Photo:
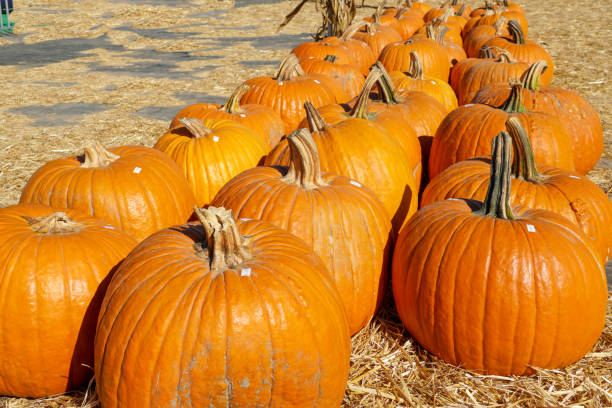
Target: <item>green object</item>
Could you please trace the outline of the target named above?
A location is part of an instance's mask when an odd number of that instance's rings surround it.
[[[2,23],[0,26],[0,34],[3,34],[12,33],[12,30],[15,24],[14,22],[10,22],[9,19],[9,14],[2,13],[1,15]]]

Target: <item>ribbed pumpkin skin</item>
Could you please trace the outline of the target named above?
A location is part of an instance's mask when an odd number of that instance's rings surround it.
[[[256,165],[267,152],[268,148],[257,134],[245,127],[236,123],[222,119],[207,119],[202,121],[205,127],[213,131],[202,137],[193,137],[189,131],[183,126],[172,129],[158,140],[154,147],[164,152],[174,160],[182,171],[194,193],[198,207],[208,204],[223,185],[233,177],[243,171]]]
[[[434,77],[426,77],[422,79],[416,78],[412,78],[404,74],[403,72],[396,71],[389,73],[398,92],[409,91],[423,92],[431,96],[440,102],[445,108],[449,112],[458,107],[458,102],[455,93],[447,82]]]
[[[501,131],[506,130],[505,123],[509,114],[502,110],[486,105],[462,105],[452,112],[443,120],[438,129],[432,143],[428,166],[430,181],[442,171],[453,164],[463,160],[491,154],[491,140]],[[536,163],[574,171],[573,156],[570,138],[565,129],[555,117],[543,113],[529,112],[527,113],[515,113],[509,115],[519,119],[526,129],[532,142]]]
[[[402,41],[402,37],[400,33],[394,29],[390,27],[380,25],[376,25],[372,32],[365,32],[361,31],[354,34],[352,38],[365,42],[370,48],[375,56],[380,56],[381,52],[387,45],[395,42]]]
[[[419,29],[425,25],[424,20],[416,13],[412,13],[408,11],[401,15],[399,19],[399,28],[398,32],[399,32],[403,40],[407,40]]]
[[[587,178],[577,173],[541,165],[537,169],[543,177],[536,183],[513,177],[511,181],[511,204],[528,208],[548,210],[561,215],[578,226],[599,252],[605,264],[612,251],[612,203],[601,189]],[[489,181],[490,165],[490,158],[478,158],[462,161],[451,166],[436,176],[425,189],[421,198],[421,208],[434,202],[452,198],[472,199],[481,201],[485,198]]]
[[[446,81],[448,80],[451,66],[448,60],[448,55],[444,47],[434,40],[427,38],[412,40],[390,44],[381,53],[379,60],[388,72],[397,71],[408,71],[410,67],[410,51],[417,51],[421,59],[424,75],[431,76]]]
[[[45,164],[33,174],[22,191],[20,203],[35,203],[60,208],[74,208],[104,220],[123,230],[138,241],[161,229],[187,221],[192,214],[195,201],[193,194],[180,170],[170,157],[156,149],[142,146],[122,146],[108,150],[121,157],[106,167],[81,168],[82,156],[54,160]]]
[[[344,175],[368,186],[382,202],[392,220],[394,230],[398,231],[404,221],[417,211],[417,194],[420,180],[416,178],[406,158],[406,153],[395,139],[388,136],[376,125],[364,119],[353,118],[334,125],[327,126],[320,132],[314,132],[312,136],[316,143],[320,158],[322,171]],[[288,156],[288,144],[280,142],[268,155],[265,160],[266,165],[286,164]]]
[[[463,39],[463,44],[466,54],[470,58],[475,58],[479,56],[479,52],[482,46],[489,40],[498,35],[496,28],[490,25],[482,25],[473,28]],[[502,28],[498,34],[504,36],[509,35],[507,28]]]
[[[310,245],[325,263],[338,289],[348,315],[350,333],[355,334],[368,323],[381,303],[386,286],[388,270],[390,266],[392,231],[390,219],[383,205],[370,189],[343,176],[323,173],[323,179],[327,185],[309,189],[281,180],[286,172],[274,167],[257,167],[241,173],[224,186],[213,200],[211,205],[231,209],[237,218],[259,219],[270,222],[290,232]]]
[[[332,55],[337,57],[336,63],[340,64],[355,65],[357,61],[355,59],[351,54],[351,52],[342,42],[323,39],[322,41],[315,41],[302,43],[293,49],[292,53],[296,55],[300,60],[310,57],[321,60],[324,60],[327,55]]]
[[[3,298],[0,313],[0,395],[40,398],[73,390],[86,383],[93,376],[90,368],[93,364],[93,347],[97,317],[110,275],[115,267],[137,243],[132,237],[98,219],[70,209],[57,210],[46,206],[21,204],[0,209],[0,292]],[[79,231],[67,233],[42,233],[34,231],[24,217],[47,217],[56,211],[62,211],[76,222],[83,224]]]
[[[251,129],[261,136],[269,147],[273,147],[282,137],[285,131],[285,124],[278,113],[266,106],[255,104],[247,104],[240,106],[240,110],[234,113],[229,113],[224,110],[222,105],[203,103],[199,103],[182,108],[173,119],[170,124],[169,129],[181,126],[180,119],[185,118],[196,118],[201,120],[208,119],[224,119],[234,121]]]
[[[601,157],[603,150],[603,133],[599,116],[586,99],[575,93],[561,88],[544,86],[536,91],[523,88],[522,92],[524,104],[528,110],[547,113],[557,117],[567,130],[572,142],[575,168],[580,174],[586,174],[594,167]],[[482,89],[476,93],[473,99],[473,103],[483,103],[495,105],[499,101],[505,100],[510,92],[509,87],[505,84],[498,83]]]
[[[342,64],[330,62],[325,60],[321,60],[310,57],[299,61],[300,64],[306,73],[310,75],[315,74],[327,75],[333,77],[337,84],[337,88],[341,90],[342,98],[337,99],[339,103],[343,103],[347,102],[359,94],[359,92],[365,80],[364,76],[356,66],[352,65]]]
[[[362,41],[349,37],[345,39],[341,39],[333,36],[324,38],[321,43],[332,45],[340,44],[348,49],[352,58],[354,59],[354,65],[358,67],[363,75],[367,76],[371,66],[376,62],[377,58],[373,53],[370,47]],[[325,55],[319,58],[324,60]]]
[[[271,224],[258,221],[236,222],[241,236],[250,236],[248,247],[254,257],[231,269],[211,273],[208,260],[197,255],[193,245],[206,239],[202,226],[186,225],[161,231],[140,244],[122,264],[109,286],[102,308],[95,345],[95,376],[101,404],[106,408],[136,408],[257,406],[286,407],[340,406],[348,377],[350,349],[347,320],[338,294],[321,259],[302,241]],[[250,268],[250,276],[241,276],[245,268]]]
[[[278,113],[286,124],[285,135],[296,129],[299,123],[304,116],[303,109],[304,102],[309,101],[316,107],[337,102],[333,91],[328,88],[315,78],[301,77],[286,81],[278,80],[268,77],[260,77],[247,80],[245,84],[251,87],[241,99],[241,103],[246,104],[261,104],[270,107]]]
[[[473,214],[469,203],[462,200],[445,200],[425,207],[411,219],[401,232],[394,254],[392,283],[395,301],[400,318],[414,338],[427,349],[447,362],[467,368],[497,375],[531,374],[530,366],[545,368],[559,368],[575,362],[592,348],[604,328],[607,293],[605,274],[594,251],[584,243],[584,237],[576,227],[559,215],[544,210],[524,210],[514,207],[515,220],[504,220]]]

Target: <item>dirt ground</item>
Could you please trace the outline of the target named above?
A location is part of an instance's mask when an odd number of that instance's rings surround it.
[[[246,78],[272,74],[281,58],[315,31],[321,18],[310,4],[284,29],[277,33],[278,25],[297,1],[248,0],[17,0],[12,18],[17,23],[14,36],[0,36],[0,207],[15,204],[27,179],[41,164],[56,158],[82,153],[83,148],[96,138],[105,145],[142,144],[150,146],[161,136],[176,112],[185,105],[197,102],[221,102]],[[597,166],[588,176],[612,197],[612,115],[609,102],[612,92],[609,62],[612,56],[611,0],[584,2],[518,0],[526,11],[530,25],[529,38],[544,45],[555,60],[554,85],[574,90],[587,98],[599,113],[605,133],[605,151]],[[369,370],[386,372],[384,366],[398,361],[404,346],[409,343],[393,315],[385,312],[366,332],[354,341],[354,349],[378,347],[377,359],[397,353],[380,364],[367,360],[372,354],[357,354],[345,406],[412,406],[410,397],[393,390],[402,389],[403,377],[393,369],[379,380],[368,383]],[[550,386],[548,392],[562,392],[555,397],[525,393],[521,402],[513,388],[494,382],[488,385],[505,396],[491,399],[470,388],[476,380],[473,376],[460,377],[465,387],[456,389],[456,399],[441,400],[457,406],[517,402],[518,406],[548,406],[591,401],[596,406],[612,406],[612,377],[594,387],[582,385],[590,397],[574,397],[574,391],[563,394],[572,375],[587,375],[571,371],[559,373],[561,379],[547,382],[551,374],[541,375],[539,386]],[[607,337],[594,350],[595,366],[612,367],[612,342],[608,320]],[[419,348],[411,344],[410,359],[401,363],[406,370],[411,361],[433,363]],[[433,390],[444,386],[444,374],[422,374],[423,387],[433,380]],[[54,406],[12,401],[0,399],[0,406]],[[376,2],[367,0],[359,15],[371,14]],[[383,343],[380,332],[392,330],[394,343]],[[473,6],[482,3],[472,0],[467,3]],[[434,364],[433,369],[450,369]],[[443,376],[436,387],[436,375]],[[591,393],[602,393],[596,399]]]

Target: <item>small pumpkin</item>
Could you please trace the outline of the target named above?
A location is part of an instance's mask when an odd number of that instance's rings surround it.
[[[503,104],[497,107],[481,104],[476,104],[461,106],[450,113],[441,123],[433,139],[428,166],[430,180],[449,166],[462,160],[489,154],[491,141],[500,131],[505,131],[505,124],[508,117],[518,117],[527,130],[533,146],[537,163],[574,171],[573,155],[570,137],[565,129],[558,119],[551,115],[543,113],[528,111],[524,107],[522,97],[522,84],[517,81],[512,83],[512,92]]]
[[[458,107],[457,97],[448,82],[442,80],[434,77],[428,77],[424,75],[422,66],[417,50],[410,53],[411,62],[408,72],[403,72],[397,71],[389,73],[396,88],[402,92],[402,90],[423,92],[433,97],[441,103],[445,108],[449,112]]]
[[[456,15],[465,18],[469,17],[472,12],[472,10],[470,6],[464,3],[459,3],[458,0],[451,0],[443,3],[441,7],[437,8],[432,8],[428,10],[423,19],[427,22],[432,21],[433,19],[441,17],[449,9]]]
[[[375,55],[369,46],[362,41],[353,38],[354,35],[360,30],[363,25],[363,22],[356,22],[347,27],[340,37],[327,37],[322,40],[322,42],[330,44],[340,44],[348,49],[354,60],[354,65],[358,67],[363,75],[366,76],[369,74],[370,67],[376,62],[378,55]]]
[[[600,119],[596,111],[585,98],[573,92],[557,87],[544,86],[542,74],[547,68],[547,62],[541,59],[525,70],[521,77],[523,86],[522,96],[526,110],[548,113],[558,118],[567,130],[572,142],[574,157],[574,164],[577,171],[582,174],[588,173],[596,164],[600,158],[603,151],[603,133]],[[511,90],[506,84],[493,83],[477,92],[473,99],[473,103],[483,103],[495,105],[498,101],[505,99]]]
[[[295,130],[303,116],[301,109],[305,101],[309,101],[316,106],[320,106],[336,102],[336,96],[339,91],[329,88],[329,83],[320,76],[308,76],[302,69],[296,56],[290,53],[281,63],[277,74],[273,77],[259,77],[250,79],[244,82],[250,87],[241,99],[241,104],[260,104],[270,107],[278,113],[286,124],[285,135]]]
[[[539,60],[545,60],[548,65],[548,69],[542,77],[543,81],[547,84],[551,82],[554,72],[554,65],[552,59],[545,49],[540,46],[535,42],[525,39],[525,35],[519,23],[515,20],[509,20],[508,25],[508,29],[510,33],[510,37],[495,37],[487,41],[484,45],[496,47],[504,49],[510,52],[516,60],[532,64]]]
[[[85,148],[84,155],[50,161],[41,167],[30,177],[21,194],[20,203],[26,203],[47,205],[57,208],[71,208],[99,218],[123,230],[139,242],[158,230],[187,221],[191,215],[195,199],[190,187],[181,171],[170,157],[156,149],[142,146],[123,146],[107,150],[99,142],[94,142],[92,146]]]
[[[333,41],[338,37],[327,37],[320,41],[305,42],[300,44],[291,51],[300,60],[302,60],[310,57],[321,60],[325,59],[329,55],[336,57],[335,62],[339,64],[352,65],[356,65],[356,59],[351,55],[351,51],[344,43],[337,41]]]
[[[227,406],[340,407],[346,386],[350,362],[350,339],[347,320],[341,299],[322,261],[307,244],[284,230],[266,222],[234,220],[229,210],[210,207],[206,210],[197,210],[199,223],[187,224],[160,231],[136,247],[118,269],[108,288],[98,323],[95,345],[95,368],[96,390],[104,408],[165,408],[179,405],[184,408]]]
[[[344,64],[338,64],[335,56],[329,55],[322,60],[309,57],[300,61],[300,65],[303,69],[305,73],[310,75],[317,74],[331,76],[338,83],[334,86],[341,90],[342,98],[337,99],[339,103],[343,103],[347,102],[358,95],[361,88],[366,80],[364,76],[356,66]]]
[[[374,56],[379,56],[384,48],[389,44],[402,41],[402,37],[398,31],[393,28],[381,24],[379,20],[375,19],[374,23],[366,22],[361,26],[365,29],[355,32],[352,38],[365,42],[371,49]]]
[[[163,135],[156,143],[154,147],[170,156],[178,165],[182,171],[194,193],[198,207],[208,204],[222,186],[233,177],[246,169],[256,166],[269,149],[257,134],[248,128],[237,123],[223,119],[209,119],[201,120],[194,118],[183,118],[180,125]]]
[[[507,19],[502,16],[491,25],[479,25],[475,27],[464,37],[463,46],[468,57],[478,57],[481,49],[486,42],[492,38],[509,35],[509,32],[507,28]]]
[[[425,15],[432,7],[428,4],[422,1],[418,0],[406,0],[402,7],[406,8],[417,13],[421,15],[421,17],[424,17]]]
[[[392,263],[392,280],[395,303],[401,320],[412,336],[425,348],[446,362],[490,375],[521,375],[533,373],[535,367],[546,369],[561,368],[579,360],[593,347],[603,330],[606,317],[607,290],[605,275],[599,256],[574,224],[552,211],[510,206],[510,157],[512,148],[509,135],[504,132],[493,141],[489,187],[484,202],[454,199],[435,202],[423,208],[413,216],[400,233]]]
[[[420,14],[409,10],[412,10],[405,7],[400,9],[396,11],[395,17],[399,22],[399,26],[398,30],[403,40],[407,40],[418,30],[426,24]]]
[[[232,210],[238,218],[259,219],[270,222],[290,232],[310,245],[325,263],[342,298],[349,322],[350,333],[355,334],[369,322],[380,305],[385,290],[391,253],[392,235],[391,221],[382,203],[370,189],[344,176],[321,172],[319,156],[316,145],[307,129],[300,129],[287,137],[290,152],[289,167],[257,167],[241,173],[226,184],[213,199],[211,205]]]
[[[250,104],[240,105],[240,100],[247,91],[249,86],[242,85],[235,90],[224,105],[220,105],[207,103],[200,103],[188,106],[180,110],[171,121],[169,129],[182,125],[180,120],[185,117],[192,118],[196,118],[201,120],[211,118],[225,119],[232,120],[245,126],[253,130],[263,138],[267,145],[271,147],[275,145],[284,134],[285,128],[285,124],[278,113],[266,106],[257,104]]]
[[[19,204],[0,209],[0,290],[3,295],[0,311],[0,395],[37,398],[59,394],[76,389],[88,382],[92,375],[94,338],[98,314],[106,288],[115,268],[137,243],[127,234],[101,220],[71,209],[58,209],[41,205]]]
[[[469,19],[463,28],[462,33],[465,38],[474,28],[484,25],[493,26],[498,20],[503,19],[504,21],[513,20],[518,22],[525,36],[528,34],[528,25],[526,17],[524,13],[506,9],[505,7],[497,7],[495,10],[489,9],[484,13]]]
[[[512,165],[512,184],[510,200],[512,205],[549,210],[561,215],[578,226],[600,254],[604,264],[609,259],[612,248],[612,203],[601,189],[587,178],[571,171],[545,166],[536,166],[530,141],[524,128],[518,118],[509,118],[505,124],[514,142],[514,157]],[[433,202],[451,198],[459,198],[483,200],[486,194],[491,160],[488,156],[458,162],[446,169],[435,177],[424,190],[421,202],[421,208]]]

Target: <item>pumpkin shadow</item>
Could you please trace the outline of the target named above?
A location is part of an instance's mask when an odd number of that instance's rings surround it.
[[[410,204],[414,196],[414,193],[408,185],[406,185],[403,192],[400,206],[395,213],[391,220],[393,229],[396,235],[400,230],[406,220],[410,208]]]

